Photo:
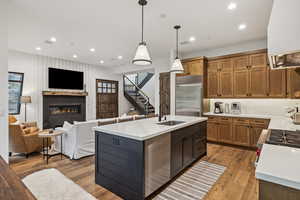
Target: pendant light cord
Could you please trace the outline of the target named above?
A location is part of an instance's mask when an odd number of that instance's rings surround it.
[[[142,43],[144,43],[144,5],[142,5]]]
[[[176,29],[176,59],[180,58],[178,56],[178,29]]]

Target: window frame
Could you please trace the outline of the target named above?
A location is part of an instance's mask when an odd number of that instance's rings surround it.
[[[21,104],[20,100],[23,93],[24,76],[24,73],[20,72],[13,72],[10,71],[9,70],[8,75],[11,74],[17,74],[22,76],[22,80],[20,81],[13,80],[9,80],[9,77],[8,80],[8,85],[10,81],[11,82],[21,83],[20,94],[18,101],[19,102],[18,105],[18,112],[14,113],[9,113],[10,116],[11,115],[19,115],[21,111]],[[9,112],[9,110],[7,111]],[[8,103],[9,105],[9,102]]]

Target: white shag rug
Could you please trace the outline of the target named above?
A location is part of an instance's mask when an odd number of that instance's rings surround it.
[[[37,199],[38,200],[95,200],[97,199],[84,190],[78,185],[76,184],[57,170],[52,168],[53,169],[47,169],[39,171],[27,176],[23,180],[24,183]]]

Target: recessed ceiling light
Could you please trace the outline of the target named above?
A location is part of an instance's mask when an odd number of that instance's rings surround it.
[[[100,60],[100,64],[104,64],[104,61],[102,60]]]
[[[95,52],[95,48],[91,48],[90,50],[91,52]]]
[[[120,60],[123,59],[123,56],[118,56],[119,61]]]
[[[191,36],[189,39],[190,42],[193,42],[197,39],[193,36]]]
[[[230,10],[235,10],[237,8],[237,4],[233,2],[232,2],[228,5],[227,9]]]
[[[54,43],[57,41],[55,37],[51,37],[50,40],[53,44]]]
[[[238,28],[239,30],[243,30],[247,28],[247,25],[243,23],[244,24],[240,24]]]
[[[73,54],[73,58],[77,58],[78,56],[75,54]]]
[[[37,47],[35,48],[37,51],[41,51],[41,47]]]

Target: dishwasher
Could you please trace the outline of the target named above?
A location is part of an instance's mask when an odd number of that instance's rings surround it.
[[[145,141],[145,170],[145,197],[149,196],[149,195],[169,181],[171,176],[171,169],[170,165],[171,161],[171,133],[166,133],[151,139]]]

